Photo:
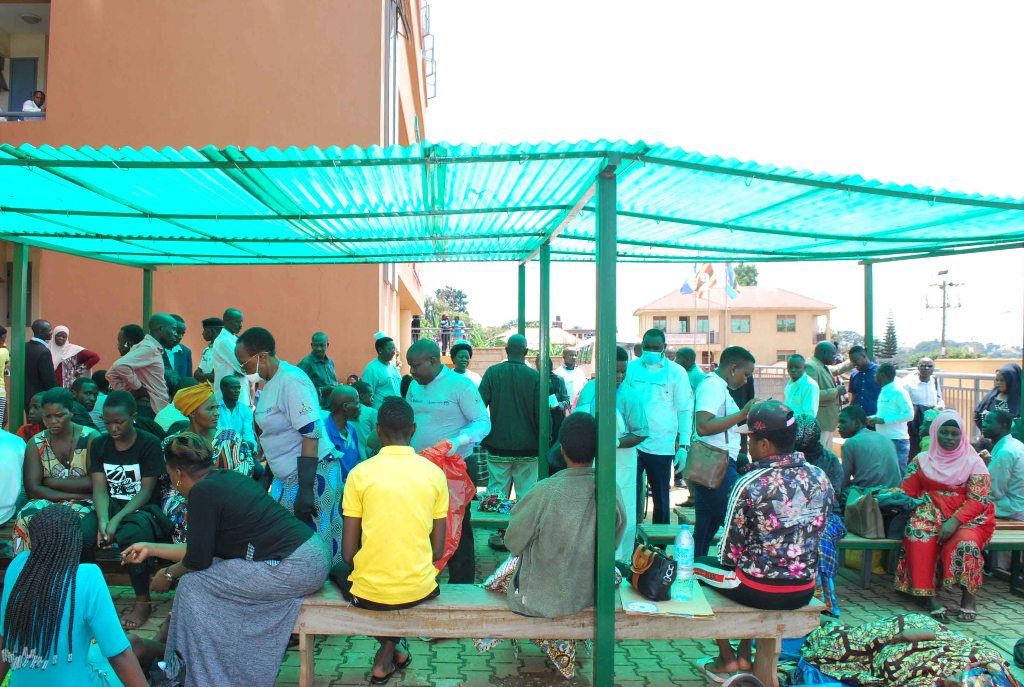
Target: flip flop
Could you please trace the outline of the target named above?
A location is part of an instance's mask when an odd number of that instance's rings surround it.
[[[943,607],[929,611],[929,614],[932,618],[942,622],[948,621],[948,617],[947,610],[944,605]]]
[[[728,675],[723,675],[712,671],[709,666],[714,663],[716,659],[714,657],[710,657],[699,660],[697,664],[707,681],[713,684],[724,685],[725,681],[731,676]]]
[[[395,663],[395,667],[397,671],[403,671],[408,668],[412,661],[412,655],[406,640],[403,638],[398,644],[396,648],[401,652],[406,654],[406,658],[404,661]]]
[[[398,670],[397,664],[395,665],[390,672],[383,676],[379,677],[373,675],[371,669],[370,685],[386,685]]]
[[[957,617],[958,621],[967,623],[974,622],[977,617],[977,611],[970,611],[961,609]]]

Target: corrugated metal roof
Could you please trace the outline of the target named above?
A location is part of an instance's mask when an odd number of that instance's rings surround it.
[[[706,156],[658,144],[599,141],[479,146],[432,144],[387,148],[150,149],[0,146],[0,238],[132,265],[523,260],[550,238],[553,260],[593,260],[595,227],[592,188],[596,175],[610,163],[617,169],[619,259],[623,261],[747,261],[863,259],[934,254],[945,250],[1014,247],[1024,242],[1024,200],[875,182],[854,176],[836,176]]]

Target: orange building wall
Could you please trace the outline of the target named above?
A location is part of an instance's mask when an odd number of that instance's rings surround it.
[[[383,0],[53,0],[46,72],[48,109],[46,121],[0,123],[0,142],[12,144],[151,147],[372,145],[382,143]],[[339,375],[359,374],[373,354],[373,333],[384,329],[404,346],[398,293],[383,283],[380,266],[302,266],[159,268],[154,277],[154,310],[181,313],[190,327],[185,341],[193,350],[196,363],[202,347],[200,320],[234,306],[244,310],[247,325],[263,325],[275,334],[282,357],[295,362],[307,353],[310,334],[319,328],[328,332]],[[125,323],[141,321],[142,271],[40,250],[31,252],[36,283],[31,314],[71,327],[73,341],[100,352],[103,368],[115,359],[116,330]],[[414,31],[410,43],[400,38],[398,75],[401,140],[415,141],[414,114],[422,135],[425,98],[420,66],[418,3],[411,3]]]
[[[47,76],[48,104],[47,120],[0,127],[2,142],[84,146],[284,146],[371,145],[381,141],[382,0],[84,0],[52,0]]]

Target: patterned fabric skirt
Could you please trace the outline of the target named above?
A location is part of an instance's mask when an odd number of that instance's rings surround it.
[[[922,597],[934,596],[940,584],[949,591],[961,586],[974,595],[982,584],[984,561],[982,552],[991,538],[995,523],[978,525],[971,523],[962,525],[948,541],[939,543],[939,536],[944,520],[942,515],[936,507],[927,502],[917,508],[908,523],[900,552],[895,578],[895,588],[899,591]]]
[[[826,607],[826,612],[836,617],[840,616],[840,610],[837,597],[835,593],[835,579],[839,564],[838,543],[848,533],[841,517],[836,514],[832,514],[827,521],[821,535],[819,547],[817,586],[815,592],[815,596],[822,600]]]
[[[67,506],[73,510],[82,520],[91,517],[95,520],[95,510],[91,501],[72,501],[54,502],[44,499],[38,499],[27,502],[18,513],[13,529],[12,540],[13,553],[16,555],[31,548],[29,539],[28,526],[31,519],[43,509],[56,503]],[[89,530],[95,535],[95,526]],[[88,548],[88,543],[83,542],[84,546]]]
[[[575,676],[576,664],[577,644],[576,640],[530,640],[541,649],[563,677],[570,679]],[[498,568],[481,586],[486,589],[504,594],[508,593],[508,587],[518,567],[519,561],[519,556],[510,556]],[[479,653],[485,653],[490,651],[500,644],[504,640],[489,638],[472,640]],[[517,653],[519,645],[517,640],[510,640]]]
[[[341,462],[333,457],[319,459],[314,488],[315,505],[314,522],[315,529],[326,545],[331,557],[331,567],[335,567],[342,562],[342,494],[344,486]],[[298,471],[283,480],[275,475],[269,491],[271,497],[292,511],[298,492]]]

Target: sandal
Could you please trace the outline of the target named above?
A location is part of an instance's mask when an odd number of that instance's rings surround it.
[[[937,609],[934,609],[929,612],[929,614],[932,618],[941,622],[947,621],[948,619],[947,609],[944,606]]]
[[[959,614],[956,619],[961,622],[969,623],[975,621],[977,617],[977,611],[972,611],[961,609]]]
[[[396,665],[390,672],[383,676],[379,677],[373,675],[371,669],[371,676],[369,684],[372,685],[386,685],[398,670]]]
[[[712,657],[708,657],[700,660],[696,663],[708,682],[713,684],[722,685],[730,676],[713,672],[709,667],[715,662],[716,658]]]
[[[396,645],[396,649],[402,653],[406,654],[406,659],[403,661],[394,663],[397,671],[403,671],[408,668],[412,661],[412,655],[406,640],[404,638]]]

